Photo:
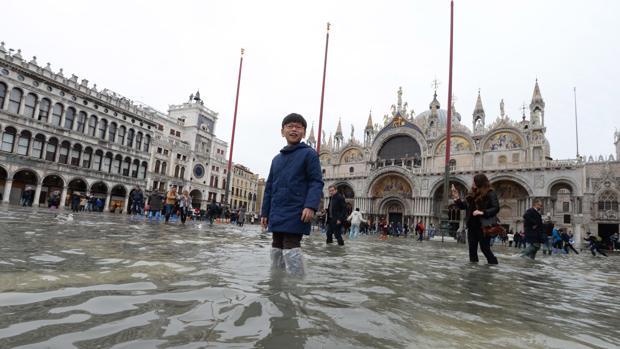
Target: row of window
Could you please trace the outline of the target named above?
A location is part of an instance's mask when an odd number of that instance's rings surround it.
[[[157,174],[167,175],[167,162],[165,161],[156,160],[154,167],[154,171],[153,172]],[[175,165],[174,177],[184,179],[185,175],[185,166]]]
[[[94,151],[90,146],[83,147],[79,142],[72,144],[67,140],[60,142],[55,136],[48,139],[42,134],[38,134],[33,137],[29,131],[25,130],[18,135],[15,128],[9,126],[5,128],[0,141],[0,151],[22,155],[53,162],[81,167],[112,174],[117,174],[129,177],[145,179],[148,166],[147,162],[127,157],[123,158],[120,154],[115,155],[110,152],[105,153],[101,150]]]
[[[37,118],[37,120],[70,130],[86,134],[86,135],[122,145],[141,151],[148,152],[151,144],[151,135],[145,135],[140,131],[136,132],[133,128],[128,128],[123,125],[118,126],[116,122],[110,122],[102,117],[99,121],[98,116],[92,115],[89,118],[86,112],[82,111],[77,112],[75,108],[71,107],[66,108],[62,103],[55,103],[52,108],[50,99],[44,98],[39,100],[38,96],[33,93],[28,93],[25,97],[23,110],[20,110],[24,92],[17,87],[12,89],[9,95],[7,110],[11,113],[17,114],[21,114],[29,118]],[[7,94],[7,86],[0,82],[0,109],[3,108]]]

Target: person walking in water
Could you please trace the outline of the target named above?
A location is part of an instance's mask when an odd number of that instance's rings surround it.
[[[569,254],[569,247],[575,254],[579,254],[579,253],[574,247],[571,242],[571,238],[570,236],[565,229],[562,229],[560,234],[563,241],[565,254]]]
[[[301,242],[303,235],[309,235],[313,216],[319,207],[323,186],[321,167],[318,155],[315,150],[303,142],[307,126],[306,120],[299,114],[292,113],[286,116],[282,122],[281,135],[286,139],[287,145],[273,158],[266,183],[261,213],[261,226],[273,233],[271,256],[273,269],[285,269],[290,275],[301,276],[305,273],[301,248]]]
[[[586,233],[586,238],[584,238],[584,240],[589,242],[589,246],[588,247],[590,250],[593,256],[596,256],[596,252],[597,252],[602,255],[607,257],[607,255],[603,252],[602,252],[600,248],[601,242],[602,241],[600,237],[592,235],[591,235],[590,231]]]
[[[471,192],[466,196],[464,200],[460,199],[457,189],[452,184],[452,197],[456,205],[460,208],[466,210],[466,224],[468,231],[467,237],[469,248],[469,257],[470,261],[475,263],[479,262],[477,250],[479,245],[489,264],[498,264],[498,260],[490,249],[490,236],[484,236],[483,229],[483,223],[492,222],[497,222],[496,216],[499,211],[499,202],[496,193],[491,187],[488,178],[481,173],[474,176],[472,188]]]
[[[350,216],[346,219],[351,222],[351,228],[349,237],[350,239],[354,239],[359,233],[360,229],[360,225],[362,222],[365,223],[367,222],[363,217],[358,207],[349,215]]]
[[[178,202],[181,219],[181,223],[184,225],[186,221],[188,213],[191,214],[192,207],[191,200],[188,190],[183,190],[182,194],[179,198]]]
[[[163,196],[156,188],[149,197],[149,211],[148,215],[149,223],[154,217],[157,223],[160,221],[163,204]]]
[[[524,220],[525,238],[528,247],[522,251],[521,256],[529,258],[533,260],[535,259],[536,254],[540,248],[544,237],[546,237],[543,228],[543,223],[540,211],[543,209],[542,200],[538,199],[534,199],[531,208],[527,209],[523,216]]]
[[[330,185],[328,188],[329,195],[330,195],[327,213],[328,226],[326,243],[329,244],[333,243],[333,237],[335,234],[339,246],[344,246],[344,241],[342,236],[344,221],[346,217],[346,203],[343,196],[339,193],[334,185]]]
[[[168,222],[172,213],[177,202],[177,188],[176,186],[172,186],[172,187],[168,192],[165,199],[165,204],[164,208],[165,220],[166,224]]]

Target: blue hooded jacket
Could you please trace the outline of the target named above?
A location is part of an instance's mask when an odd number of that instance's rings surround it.
[[[302,212],[305,207],[318,211],[323,187],[322,173],[319,158],[315,150],[302,142],[297,144],[284,147],[272,161],[268,178],[266,183],[261,212],[261,216],[268,218],[269,231],[274,232],[310,235],[311,223],[304,223],[301,219]]]

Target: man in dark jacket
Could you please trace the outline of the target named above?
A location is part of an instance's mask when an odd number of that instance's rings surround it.
[[[281,133],[288,143],[272,161],[269,174],[266,182],[261,214],[261,225],[273,233],[271,257],[274,268],[285,268],[289,274],[300,276],[304,274],[303,261],[300,243],[303,235],[310,235],[312,217],[319,207],[323,185],[322,175],[319,157],[315,150],[301,141],[304,137],[307,125],[306,121],[301,115],[292,113],[283,119]]]
[[[327,222],[328,226],[326,243],[333,243],[333,235],[335,234],[339,246],[343,246],[344,242],[342,236],[343,223],[347,216],[346,211],[346,203],[343,196],[339,193],[334,185],[330,185],[328,189],[330,197],[327,213]]]
[[[161,219],[161,213],[163,205],[163,195],[159,191],[155,189],[149,197],[149,215],[148,213],[149,223],[154,216],[157,222]]]
[[[213,198],[211,203],[208,205],[207,209],[207,213],[209,220],[210,225],[213,225],[214,220],[216,219],[219,214],[219,207],[216,202],[216,198]]]
[[[544,234],[542,217],[540,213],[543,207],[541,199],[534,199],[531,208],[527,209],[523,216],[524,220],[525,240],[527,246],[520,255],[523,257],[527,257],[534,260],[537,252],[540,248],[543,241]]]
[[[132,202],[131,213],[134,214],[141,215],[144,207],[144,195],[139,185],[131,194]]]

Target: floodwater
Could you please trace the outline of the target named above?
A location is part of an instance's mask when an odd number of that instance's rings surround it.
[[[303,280],[270,273],[270,237],[255,226],[241,228],[225,225],[187,224],[150,224],[121,215],[79,213],[72,222],[55,221],[56,211],[4,208],[0,209],[0,348],[294,348],[617,348],[620,335],[620,256],[594,258],[589,254],[546,257],[533,262],[511,257],[517,250],[495,247],[501,265],[469,264],[465,246],[452,243],[420,242],[403,238],[384,241],[366,236],[347,242],[345,247],[326,246],[320,234],[314,233],[302,242],[306,258],[307,275]]]

